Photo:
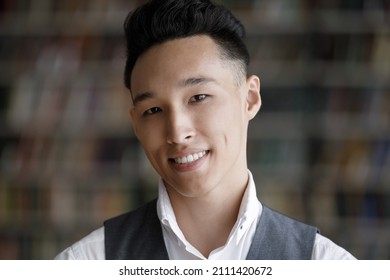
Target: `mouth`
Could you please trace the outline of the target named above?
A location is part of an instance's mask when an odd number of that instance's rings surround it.
[[[197,153],[189,154],[185,156],[175,158],[171,158],[170,161],[172,161],[177,164],[181,165],[194,163],[202,158],[207,154],[210,152],[207,150],[204,151],[198,152]]]

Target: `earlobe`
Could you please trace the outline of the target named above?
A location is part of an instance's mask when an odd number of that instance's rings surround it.
[[[260,80],[258,76],[252,75],[247,80],[247,111],[249,118],[249,120],[254,118],[260,109],[262,103],[261,99],[260,90]]]

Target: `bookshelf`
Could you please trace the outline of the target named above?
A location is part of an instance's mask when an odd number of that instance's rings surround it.
[[[124,61],[122,24],[127,12],[142,1],[17,1],[2,1],[0,8],[0,66],[8,71],[0,72],[0,242],[0,259],[51,259],[60,251],[102,224],[103,220],[133,208],[154,196],[156,192],[156,178],[132,132],[127,113],[130,98],[122,83]],[[361,259],[390,259],[390,174],[390,77],[389,1],[323,1],[291,0],[265,1],[247,0],[243,1],[218,1],[230,6],[247,28],[247,42],[252,58],[250,71],[261,76],[263,105],[259,114],[250,125],[248,149],[249,165],[257,184],[259,196],[263,203],[320,228],[323,233]]]

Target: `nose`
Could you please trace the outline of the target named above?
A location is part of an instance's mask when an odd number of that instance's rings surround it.
[[[191,116],[187,112],[180,110],[171,110],[169,114],[169,118],[167,118],[167,142],[170,144],[184,144],[189,142],[195,135],[195,131],[193,123]]]

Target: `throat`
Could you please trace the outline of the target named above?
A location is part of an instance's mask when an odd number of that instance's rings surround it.
[[[190,223],[178,224],[181,229],[188,242],[193,246],[207,258],[208,258],[211,252],[216,249],[222,247],[226,244],[231,231],[234,225],[236,219],[233,219],[230,221],[221,222],[221,220],[213,220],[211,219],[206,221],[195,223]]]
[[[229,206],[225,204],[224,206],[217,202],[209,207],[201,206],[203,207],[198,207],[193,211],[174,209],[177,222],[187,241],[207,258],[208,258],[212,251],[225,245],[226,244],[232,229],[237,219],[241,201],[241,197],[238,202],[233,205]]]
[[[228,183],[219,184],[200,196],[194,197],[185,196],[178,192],[167,184],[166,187],[176,219],[178,225],[183,234],[188,242],[206,257],[208,258],[212,251],[223,246],[227,243],[230,234],[237,220],[241,204],[248,182],[249,177],[241,176],[240,182]]]

